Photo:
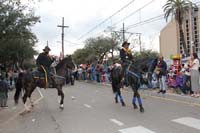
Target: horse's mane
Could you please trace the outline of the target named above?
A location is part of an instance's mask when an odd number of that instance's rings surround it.
[[[56,66],[56,68],[55,66],[56,70],[61,69],[59,68],[63,67],[64,63],[65,65],[66,59],[67,61],[69,57],[66,57],[60,61]]]

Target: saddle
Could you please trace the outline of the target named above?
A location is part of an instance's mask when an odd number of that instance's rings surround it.
[[[32,73],[34,79],[41,79],[45,80],[45,90],[47,88],[51,88],[55,87],[56,82],[55,84],[55,78],[54,74],[50,73],[50,77],[48,77],[47,72],[46,73],[45,68],[43,71],[40,67],[39,69],[34,70]]]

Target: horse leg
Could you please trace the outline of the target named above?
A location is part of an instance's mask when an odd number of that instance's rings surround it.
[[[33,107],[33,103],[31,99],[31,95],[35,88],[36,87],[31,86],[33,87],[29,87],[25,88],[25,92],[23,98],[24,106],[25,110],[29,112],[30,110],[30,105],[29,107],[27,101],[27,97],[28,97],[32,107]]]
[[[120,88],[118,88],[117,92],[120,99],[120,101],[122,105],[122,106],[126,106],[125,105],[123,98],[121,94]]]
[[[132,99],[132,103],[135,110],[136,109],[138,108],[136,104],[136,93],[135,91]]]
[[[31,97],[32,92],[35,90],[36,86],[32,86],[31,91],[30,89],[30,93],[28,97],[29,97],[29,101],[31,105],[31,107],[34,107],[34,103]]]
[[[25,111],[30,111],[30,107],[29,109],[27,105],[27,101],[28,93],[26,89],[25,88],[25,92],[24,95],[22,99],[24,104]]]
[[[140,112],[144,112],[144,109],[142,104],[142,100],[140,96],[140,95],[136,89],[136,93],[138,102],[140,108]]]
[[[21,92],[22,88],[21,86],[16,86],[16,90],[14,96],[15,105],[16,104],[18,104],[19,96]]]
[[[115,103],[118,103],[118,92],[115,92]]]
[[[61,84],[60,86],[57,86],[58,96],[60,96],[61,97],[60,102],[60,108],[63,109],[64,109],[64,95]]]

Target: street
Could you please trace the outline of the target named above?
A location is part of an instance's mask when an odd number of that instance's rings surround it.
[[[82,82],[76,82],[74,86],[66,85],[63,89],[65,93],[65,106],[64,110],[60,110],[57,98],[57,91],[54,89],[39,89],[44,97],[38,101],[32,111],[22,116],[20,115],[8,116],[8,119],[0,125],[0,133],[70,133],[200,133],[200,107],[192,105],[159,99],[142,95],[145,112],[140,114],[139,110],[134,110],[131,103],[132,97],[132,91],[122,91],[126,105],[126,107],[122,107],[119,102],[117,105],[114,101],[114,96],[111,87],[105,85]],[[37,99],[41,98],[37,94]]]

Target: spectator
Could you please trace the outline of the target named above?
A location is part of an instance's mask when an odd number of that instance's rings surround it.
[[[197,97],[199,97],[200,86],[199,85],[199,70],[198,72],[199,68],[199,64],[200,66],[198,57],[197,53],[193,53],[191,57],[191,85],[193,92],[194,90],[194,94],[192,94],[192,96]]]
[[[162,56],[160,56],[158,66],[158,75],[159,81],[160,91],[159,89],[158,93],[162,93],[165,94],[166,92],[166,83],[165,85],[167,70],[167,65],[165,61],[164,61]]]
[[[6,82],[2,76],[0,78],[0,106],[3,107],[7,107],[7,102],[8,94],[9,86],[7,82]]]
[[[181,88],[181,92],[182,90],[183,94],[187,94],[187,91],[191,92],[190,93],[191,96],[193,93],[191,86],[191,77],[189,69],[189,65],[187,64],[185,64],[182,69],[181,72],[183,75],[183,86]]]

